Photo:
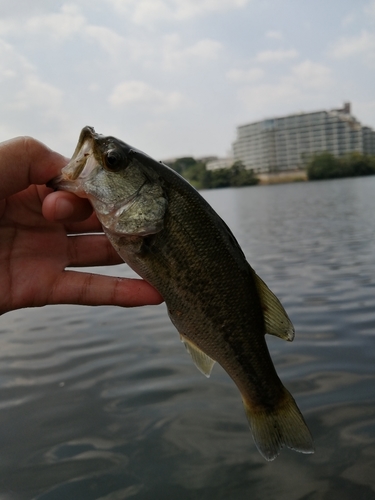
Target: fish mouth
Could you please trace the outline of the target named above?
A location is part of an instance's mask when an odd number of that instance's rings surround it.
[[[74,152],[68,164],[61,170],[61,174],[50,181],[47,185],[55,190],[61,190],[71,192],[82,198],[89,198],[93,204],[95,200],[102,201],[92,194],[88,195],[84,188],[85,182],[92,173],[95,168],[101,163],[102,157],[102,152],[99,143],[104,136],[95,132],[93,127],[87,126],[82,129]],[[130,209],[139,197],[146,182],[145,180],[134,193],[124,200],[121,200],[111,206],[111,210],[107,214],[100,213],[103,220],[109,217],[113,217],[117,218]]]
[[[93,127],[86,126],[82,130],[75,150],[69,163],[61,170],[61,174],[50,181],[47,185],[55,190],[64,190],[75,193],[80,196],[84,196],[84,192],[81,186],[83,180],[85,180],[90,174],[97,163],[95,155],[95,143],[99,136],[95,131]]]

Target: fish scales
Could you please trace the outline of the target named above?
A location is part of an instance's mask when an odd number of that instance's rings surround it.
[[[275,387],[279,382],[264,341],[264,324],[261,306],[250,267],[244,259],[242,251],[223,222],[204,200],[197,197],[192,204],[191,197],[173,188],[166,173],[164,180],[164,187],[168,194],[168,214],[165,220],[164,230],[152,236],[140,256],[136,253],[127,251],[126,237],[121,238],[117,244],[120,255],[159,290],[166,302],[170,317],[180,333],[188,338],[213,359],[219,362],[238,383],[243,386],[243,377],[237,377],[236,373],[246,373],[247,390],[253,392],[252,399],[269,400],[273,395],[263,398],[268,391],[267,387]],[[259,335],[251,337],[248,332],[255,332]],[[253,371],[253,366],[259,366],[258,370]],[[233,355],[237,361],[233,363]],[[227,237],[223,239],[223,232]],[[262,377],[256,374],[262,373]]]
[[[313,453],[313,447],[311,435],[295,402],[278,377],[271,359],[265,339],[266,332],[288,340],[293,340],[294,330],[281,304],[264,283],[254,272],[229,228],[197,191],[173,170],[113,137],[100,136],[90,127],[85,127],[82,132],[73,158],[54,182],[55,187],[73,192],[90,200],[109,239],[122,258],[142,277],[153,285],[163,296],[171,319],[197,366],[208,377],[215,360],[224,368],[240,390],[248,420],[258,449],[267,460],[273,460],[283,446],[305,453]]]

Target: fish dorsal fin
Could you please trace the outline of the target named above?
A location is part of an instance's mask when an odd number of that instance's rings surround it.
[[[180,334],[181,341],[183,342],[187,351],[188,351],[197,367],[207,378],[209,378],[215,361],[207,355],[194,344],[184,336]]]
[[[254,273],[255,281],[260,298],[264,315],[265,327],[266,333],[279,337],[285,340],[292,341],[294,338],[295,331],[293,325],[288,316],[285,310],[278,299],[259,276]]]

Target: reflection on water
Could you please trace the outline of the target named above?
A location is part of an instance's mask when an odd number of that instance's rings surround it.
[[[291,344],[269,337],[268,342],[278,373],[297,400],[315,439],[316,455],[304,456],[285,449],[274,463],[266,463],[258,453],[250,435],[237,389],[222,369],[216,365],[210,380],[205,379],[192,364],[167,317],[164,305],[128,310],[110,307],[90,308],[63,306],[13,312],[2,317],[0,323],[0,500],[34,500],[211,499],[346,500],[375,498],[375,395],[374,391],[375,285],[375,178],[358,179],[211,191],[202,193],[231,227],[252,265],[281,299],[296,327],[296,340]],[[126,276],[130,271],[122,265],[115,271]]]

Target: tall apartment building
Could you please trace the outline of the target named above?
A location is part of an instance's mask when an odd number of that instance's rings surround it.
[[[233,155],[235,160],[241,160],[247,168],[251,168],[256,172],[269,172],[295,169],[303,167],[308,157],[317,152],[328,151],[337,156],[341,156],[346,153],[356,151],[367,154],[375,154],[375,132],[372,128],[363,126],[352,116],[350,103],[345,103],[343,108],[309,113],[302,113],[264,120],[237,127],[237,138],[233,145]]]

